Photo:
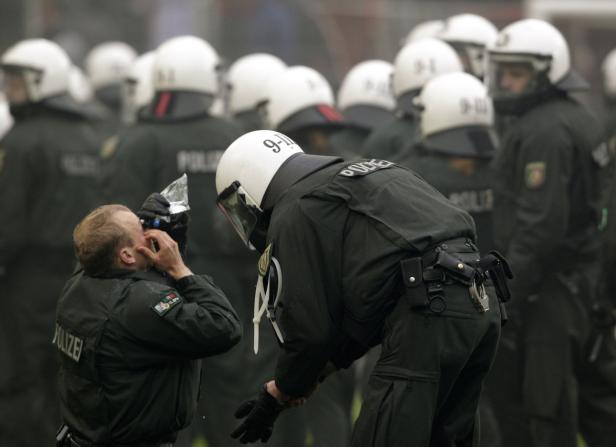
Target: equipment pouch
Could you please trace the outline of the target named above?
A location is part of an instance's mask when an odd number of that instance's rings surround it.
[[[422,259],[418,257],[403,260],[400,262],[401,266],[401,271],[405,288],[405,294],[409,303],[412,308],[425,307],[429,305],[429,301],[427,291],[423,279],[423,268]]]
[[[470,287],[474,282],[476,271],[474,268],[463,262],[445,251],[440,251],[434,265],[445,270],[450,277],[463,284]]]
[[[513,279],[513,274],[505,258],[498,251],[492,251],[480,260],[479,266],[483,271],[488,273],[494,285],[496,294],[500,301],[507,302],[511,299],[511,294],[508,285],[508,280]]]

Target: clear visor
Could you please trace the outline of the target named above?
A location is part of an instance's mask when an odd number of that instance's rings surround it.
[[[240,237],[249,248],[251,245],[250,238],[258,223],[259,216],[262,212],[250,195],[244,190],[240,183],[236,181],[231,185],[220,193],[217,199],[217,206],[222,212],[232,225]]]
[[[12,104],[22,104],[31,101],[37,101],[36,96],[30,87],[39,84],[42,76],[42,72],[38,70],[23,67],[7,66],[2,66],[3,76],[3,89],[8,102]]]
[[[484,46],[479,44],[464,42],[448,42],[454,49],[459,57],[465,71],[466,72],[475,76],[480,79],[483,79],[486,71],[486,51]]]
[[[507,98],[513,98],[531,94],[539,88],[540,80],[546,77],[550,66],[550,58],[533,55],[514,54],[490,53],[488,59],[486,76],[484,80],[488,88],[490,94],[495,100]]]

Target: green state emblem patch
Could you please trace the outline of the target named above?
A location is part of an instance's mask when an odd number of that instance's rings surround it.
[[[173,291],[171,291],[166,293],[162,300],[156,304],[151,308],[160,316],[164,316],[168,312],[175,306],[180,303],[181,303],[182,299],[180,295]]]
[[[525,165],[525,183],[528,189],[537,189],[542,186],[545,182],[546,176],[546,162],[532,162]]]
[[[258,262],[258,272],[261,277],[265,277],[269,270],[270,265],[271,261],[273,246],[271,242],[266,248],[260,258]]]

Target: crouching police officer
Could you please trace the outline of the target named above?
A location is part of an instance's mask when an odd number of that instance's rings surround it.
[[[255,344],[262,315],[268,316],[282,345],[274,379],[265,384],[257,397],[242,404],[235,415],[244,419],[232,435],[244,442],[267,441],[280,411],[307,398],[328,372],[347,367],[374,345],[382,344],[382,354],[373,372],[353,439],[352,446],[445,445],[472,441],[480,388],[496,350],[500,329],[500,313],[497,299],[486,295],[483,284],[488,274],[496,280],[502,298],[506,299],[506,264],[496,253],[480,260],[474,243],[475,233],[473,219],[409,170],[383,160],[345,162],[338,158],[305,154],[298,145],[280,132],[254,131],[239,138],[225,151],[217,170],[218,204],[244,241],[262,251],[255,301]]]
[[[82,267],[68,282],[58,303],[55,333],[53,341],[60,353],[61,365],[59,380],[62,415],[65,424],[58,434],[58,446],[159,446],[174,442],[179,430],[190,424],[197,402],[200,378],[200,358],[225,352],[237,343],[242,333],[237,315],[222,291],[208,277],[194,275],[183,261],[177,244],[166,231],[144,230],[138,216],[122,205],[105,205],[94,210],[77,225],[74,232],[74,247]]]

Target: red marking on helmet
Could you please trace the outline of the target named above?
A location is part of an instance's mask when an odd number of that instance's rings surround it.
[[[328,105],[320,105],[316,107],[318,108],[317,109],[322,116],[323,116],[329,121],[335,122],[342,121],[343,119],[342,115],[335,109]]]
[[[156,117],[162,117],[166,114],[171,100],[172,94],[169,92],[164,92],[160,94],[158,102],[155,109],[155,113]]]

